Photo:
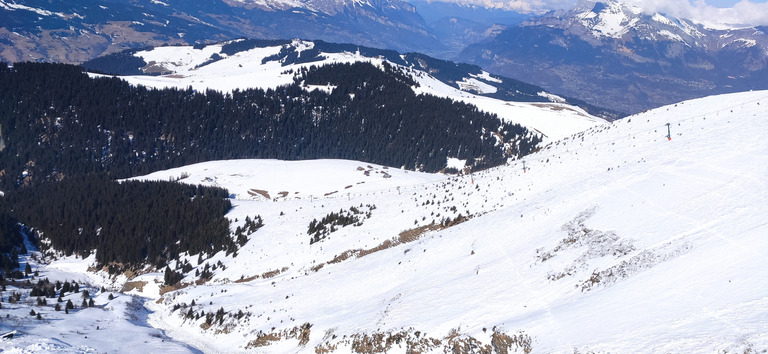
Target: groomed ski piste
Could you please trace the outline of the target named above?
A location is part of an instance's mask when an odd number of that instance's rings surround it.
[[[763,352],[768,350],[768,175],[768,91],[716,96],[683,102],[594,127],[542,147],[541,151],[503,166],[463,176],[427,174],[353,161],[216,161],[156,173],[139,179],[169,179],[227,187],[235,196],[230,214],[233,231],[258,215],[264,223],[234,257],[219,253],[197,264],[197,256],[184,257],[196,266],[178,289],[160,294],[163,273],[150,271],[131,280],[133,290],[114,295],[124,303],[143,303],[150,312],[134,311],[94,290],[98,308],[78,309],[75,316],[43,309],[45,320],[36,320],[28,314],[30,308],[3,302],[1,331],[18,330],[16,337],[0,341],[0,348],[9,352],[62,351],[117,351],[139,345],[153,352],[385,352],[471,350],[554,352]],[[85,270],[93,260],[63,259],[40,267],[40,277],[81,277],[95,288],[119,289],[127,279],[109,279]],[[308,235],[312,222],[338,212],[358,218],[352,226],[333,225],[333,232]],[[207,265],[218,265],[211,280],[197,285],[194,273]],[[117,330],[120,349],[106,341]],[[199,313],[222,315],[207,322]]]

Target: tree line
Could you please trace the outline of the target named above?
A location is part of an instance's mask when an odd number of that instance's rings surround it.
[[[170,182],[112,181],[103,176],[94,175],[82,177],[73,177],[57,182],[44,183],[32,188],[23,188],[0,199],[0,208],[6,216],[22,222],[51,243],[41,245],[69,255],[89,256],[95,249],[98,266],[109,266],[112,272],[135,268],[147,263],[160,267],[165,266],[169,260],[178,259],[179,253],[211,255],[220,251],[234,252],[238,248],[229,233],[229,221],[224,216],[231,207],[226,190],[220,188],[186,185]]]
[[[478,159],[478,169],[504,163],[507,154],[496,146],[496,133],[519,148],[513,155],[526,155],[540,140],[522,127],[501,122],[497,117],[480,111],[477,107],[432,96],[414,94],[409,79],[392,68],[383,71],[367,63],[330,65],[297,73],[297,83],[274,90],[244,90],[225,94],[213,91],[197,92],[191,89],[153,89],[132,86],[116,78],[89,78],[79,67],[61,64],[19,63],[10,68],[0,64],[0,125],[4,148],[0,153],[0,190],[11,190],[25,185],[94,173],[106,173],[113,178],[123,178],[209,160],[241,158],[270,158],[290,160],[328,158],[354,159],[385,165],[435,172],[444,168],[447,157]],[[315,90],[308,93],[298,82],[338,86],[331,94]]]
[[[198,253],[236,250],[223,215],[229,207],[225,191],[198,189],[166,183],[113,182],[109,181],[210,160],[244,158],[269,158],[289,160],[331,158],[357,160],[436,173],[445,167],[447,157],[466,159],[477,169],[502,164],[508,156],[520,156],[532,152],[540,138],[518,125],[507,124],[471,105],[427,95],[416,95],[411,87],[417,84],[398,69],[384,64],[383,70],[367,63],[340,64],[308,68],[295,73],[295,83],[275,89],[238,90],[227,94],[214,91],[198,92],[192,89],[152,89],[132,86],[117,78],[91,78],[78,66],[44,63],[17,63],[12,67],[0,65],[0,187],[6,194],[0,201],[0,243],[3,267],[18,264],[13,260],[24,245],[19,230],[13,228],[18,221],[51,239],[52,246],[66,253],[85,255],[95,248],[101,265],[118,264],[129,267],[145,261],[161,266],[180,252]],[[332,85],[331,93],[308,89],[307,85]],[[517,150],[506,151],[497,146],[499,137]]]

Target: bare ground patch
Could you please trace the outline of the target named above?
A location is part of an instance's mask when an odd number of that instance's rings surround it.
[[[358,333],[335,341],[330,339],[337,336],[327,333],[322,343],[315,347],[315,353],[333,353],[339,348],[343,351],[350,350],[355,353],[382,353],[395,352],[416,353],[434,352],[453,353],[473,353],[488,354],[495,353],[504,354],[515,352],[531,353],[533,339],[528,335],[522,332],[515,333],[510,335],[494,329],[490,343],[485,343],[471,336],[461,333],[456,329],[452,330],[449,334],[441,338],[429,337],[416,330],[410,328],[396,332]]]
[[[121,292],[129,292],[135,289],[139,290],[140,292],[144,292],[143,291],[144,286],[146,286],[148,282],[144,281],[129,281],[131,282],[126,282],[121,290]]]
[[[286,267],[281,268],[283,269],[269,271],[262,274],[261,277],[265,279],[274,277],[288,270],[290,268]]]
[[[271,198],[268,192],[264,190],[256,189],[249,189],[247,193],[251,196],[261,196],[267,199],[271,199]]]
[[[327,264],[336,264],[354,257],[359,258],[387,249],[403,244],[413,242],[421,238],[427,232],[442,230],[462,223],[472,218],[460,216],[443,224],[430,224],[403,231],[395,238],[386,240],[374,247],[367,249],[358,249],[348,250],[336,256],[331,260],[327,262],[318,264],[310,269],[313,271],[317,271]]]
[[[257,275],[249,277],[242,277],[239,279],[234,282],[236,283],[245,283],[250,282],[260,277]]]
[[[294,339],[298,340],[298,346],[305,346],[309,341],[312,326],[309,322],[302,325],[280,331],[275,331],[268,333],[259,332],[254,340],[249,341],[245,348],[246,350],[269,346],[275,342],[288,339]]]

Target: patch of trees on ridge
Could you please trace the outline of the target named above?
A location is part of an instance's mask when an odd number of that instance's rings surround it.
[[[235,252],[237,247],[229,232],[229,221],[223,216],[231,207],[227,191],[220,188],[185,185],[169,182],[150,182],[128,181],[117,183],[102,176],[71,177],[59,182],[44,183],[33,188],[24,188],[0,198],[0,210],[28,226],[40,235],[50,241],[50,247],[69,255],[76,254],[87,257],[94,248],[99,266],[109,266],[110,273],[132,269],[147,263],[163,268],[169,260],[178,259],[180,253],[211,255],[220,251]]]
[[[62,64],[18,63],[11,68],[0,64],[0,124],[3,149],[0,153],[0,190],[6,191],[47,181],[104,172],[112,178],[124,178],[209,160],[244,158],[269,158],[289,160],[330,158],[359,160],[385,165],[435,172],[445,167],[447,156],[474,161],[476,169],[503,164],[509,152],[497,146],[497,136],[517,149],[510,154],[520,156],[531,152],[540,139],[520,126],[501,122],[497,117],[480,111],[477,107],[432,96],[414,94],[408,77],[387,66],[382,70],[366,63],[330,65],[297,73],[297,83],[274,90],[247,90],[224,94],[218,92],[171,89],[158,90],[132,86],[117,78],[89,78],[80,67]],[[317,90],[307,92],[298,82],[337,86],[330,94]]]
[[[365,207],[361,204],[359,209],[353,206],[348,211],[341,209],[338,213],[332,212],[328,214],[320,220],[314,219],[309,223],[307,234],[311,236],[309,244],[311,245],[327,238],[329,234],[334,232],[341,228],[351,225],[356,226],[362,226],[365,219],[371,218],[372,212],[377,206],[368,204]],[[366,212],[365,208],[369,209]]]
[[[147,74],[140,69],[148,65],[145,60],[135,54],[140,51],[153,49],[153,47],[132,49],[110,54],[90,60],[82,65],[90,72],[117,75],[142,75]]]

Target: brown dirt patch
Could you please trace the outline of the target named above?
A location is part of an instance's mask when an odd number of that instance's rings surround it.
[[[271,199],[271,198],[268,192],[264,190],[256,189],[250,189],[247,193],[252,196],[259,196],[259,195],[266,198],[267,199]]]

